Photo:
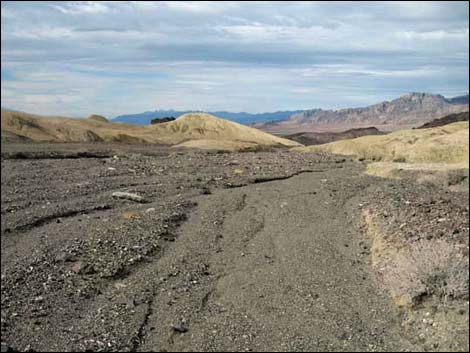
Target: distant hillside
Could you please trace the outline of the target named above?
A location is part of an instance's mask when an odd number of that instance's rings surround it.
[[[276,121],[288,118],[290,116],[301,112],[301,110],[295,111],[282,111],[254,114],[243,112],[233,113],[235,112],[219,111],[207,113],[215,116],[242,124],[262,123],[269,121]],[[129,123],[137,125],[149,125],[152,119],[157,119],[172,116],[179,116],[190,113],[189,111],[161,110],[152,111],[136,114],[121,115],[114,118],[112,121]]]
[[[143,126],[111,122],[100,116],[92,116],[87,119],[79,119],[59,117],[42,117],[24,113],[1,110],[1,125],[2,141],[17,141],[26,140],[48,142],[110,142],[162,144],[166,145],[206,149],[237,150],[256,149],[263,147],[288,147],[299,146],[299,144],[240,124],[215,117],[211,115],[200,113],[184,115],[173,121],[159,124]]]
[[[374,127],[368,127],[364,128],[351,129],[341,132],[307,132],[299,133],[288,135],[283,135],[282,137],[298,142],[306,146],[314,145],[318,145],[328,143],[340,140],[355,138],[363,136],[372,135],[383,135],[383,132]]]
[[[431,122],[426,123],[416,129],[423,129],[437,127],[446,125],[457,122],[464,121],[469,121],[469,113],[468,111],[466,112],[459,113],[448,115],[442,118],[432,120]]]
[[[371,161],[417,163],[439,163],[468,165],[469,161],[469,122],[458,122],[439,127],[424,129],[414,129],[397,131],[383,136],[365,136],[353,139],[338,141],[322,145],[297,148],[293,150],[308,152],[328,152],[337,154],[357,156],[357,158]]]
[[[352,108],[336,110],[330,110],[314,109],[301,112],[281,121],[253,125],[262,130],[278,134],[284,134],[302,132],[336,131],[351,128],[374,126],[382,130],[395,130],[407,127],[419,126],[434,119],[450,114],[468,110],[468,104],[458,104],[453,102],[459,102],[465,100],[461,97],[447,99],[440,95],[420,93],[410,93],[391,101],[386,101],[370,106],[362,108]]]

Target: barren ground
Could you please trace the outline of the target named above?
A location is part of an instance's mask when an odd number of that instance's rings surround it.
[[[440,305],[429,315],[424,302],[413,317],[408,309],[398,309],[371,264],[370,241],[364,228],[364,210],[372,211],[385,233],[407,223],[405,243],[427,236],[445,238],[466,246],[468,260],[468,192],[450,192],[447,188],[368,176],[363,173],[364,164],[333,155],[280,151],[249,153],[225,153],[182,151],[157,146],[52,144],[2,145],[1,182],[1,328],[2,350],[103,351],[315,351],[468,350],[468,298],[460,298],[447,308],[458,317],[451,333],[427,327],[421,320],[421,314],[440,322]],[[146,203],[111,198],[114,191],[134,192],[146,198]],[[433,225],[437,217],[446,220]]]

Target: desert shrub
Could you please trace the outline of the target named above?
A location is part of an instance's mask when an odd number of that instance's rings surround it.
[[[451,299],[468,299],[469,293],[469,276],[468,259],[459,250],[456,246],[445,240],[433,240],[431,241],[420,241],[413,244],[407,249],[399,252],[396,257],[392,267],[385,277],[386,281],[397,297],[405,297],[410,298],[412,302],[417,303],[420,299],[433,297],[444,303]]]

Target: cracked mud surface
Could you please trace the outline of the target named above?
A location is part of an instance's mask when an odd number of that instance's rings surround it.
[[[293,153],[284,151],[251,153],[210,153],[174,150],[157,147],[94,146],[89,154],[70,158],[89,146],[45,145],[2,147],[2,258],[2,309],[1,314],[2,346],[17,350],[130,351],[258,351],[417,350],[402,334],[400,313],[374,279],[365,237],[357,226],[362,210],[360,204],[373,201],[373,196],[363,192],[387,184],[384,180],[363,175],[363,164],[335,156]],[[136,193],[151,201],[145,204],[113,199],[111,195],[115,190]]]

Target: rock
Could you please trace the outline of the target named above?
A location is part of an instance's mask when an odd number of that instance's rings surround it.
[[[122,214],[122,218],[126,220],[135,220],[140,219],[140,216],[135,212],[125,212]]]
[[[110,171],[114,171],[117,169],[113,167],[109,167],[108,170]]]
[[[172,325],[173,332],[174,331],[180,333],[184,333],[188,331],[188,329],[184,322],[176,325]]]
[[[34,301],[34,302],[39,303],[43,302],[44,301],[44,297],[43,296],[39,296],[35,298]]]
[[[149,208],[145,210],[145,213],[151,213],[156,211],[156,209],[154,208]]]
[[[201,190],[201,194],[204,195],[210,195],[212,193],[210,189],[207,187],[203,187]]]
[[[75,256],[71,254],[66,252],[62,252],[56,256],[56,261],[59,262],[74,262],[75,260]]]
[[[93,266],[89,264],[87,264],[81,261],[78,262],[72,266],[71,271],[77,274],[91,274],[95,273],[95,270]]]
[[[144,197],[141,196],[137,194],[125,192],[114,192],[112,195],[113,198],[124,199],[140,203],[145,203],[147,202]]]

